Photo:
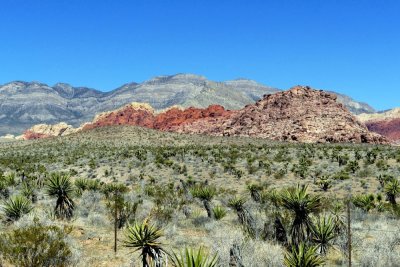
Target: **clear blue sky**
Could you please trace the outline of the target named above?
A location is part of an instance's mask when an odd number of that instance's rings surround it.
[[[190,0],[128,1],[116,0],[0,0],[0,85],[13,80],[40,81],[47,83],[67,82],[75,86],[87,86],[106,91],[113,89],[124,83],[135,81],[139,82],[158,75],[181,73],[201,74],[213,80],[225,80],[244,77],[283,89],[299,84],[345,93],[359,100],[366,101],[379,110],[400,106],[400,0],[292,0],[261,1],[209,0],[196,1]]]

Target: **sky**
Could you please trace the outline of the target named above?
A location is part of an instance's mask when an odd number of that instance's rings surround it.
[[[15,80],[43,82],[52,85],[58,82],[65,82],[77,86],[86,86],[105,91],[109,91],[129,82],[141,82],[156,76],[180,73],[191,73],[203,75],[212,80],[220,81],[241,78],[252,79],[269,86],[286,89],[298,84],[344,93],[358,100],[369,103],[378,110],[382,110],[400,106],[400,0],[279,0],[273,1],[263,0],[198,0],[144,0],[140,1],[106,0],[0,0],[0,85]]]

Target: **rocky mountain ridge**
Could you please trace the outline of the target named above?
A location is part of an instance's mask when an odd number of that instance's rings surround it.
[[[336,102],[336,95],[322,91],[314,90],[308,87],[296,86],[287,91],[264,95],[262,99],[253,104],[249,104],[238,110],[227,110],[220,105],[211,105],[206,108],[195,108],[191,107],[186,109],[174,107],[158,113],[148,104],[135,103],[127,105],[114,111],[103,113],[97,116],[92,122],[84,124],[79,130],[68,129],[67,133],[107,126],[120,125],[131,125],[166,131],[193,134],[202,134],[220,136],[250,136],[280,141],[326,143],[330,142],[361,143],[388,143],[385,138],[377,134],[369,132],[365,125],[360,122],[341,104]],[[34,135],[31,128],[25,134],[25,139],[40,138],[40,134]],[[64,135],[64,131],[57,135]]]
[[[63,121],[72,126],[77,127],[84,122],[92,120],[96,114],[106,111],[110,111],[129,103],[136,102],[148,103],[156,110],[162,110],[174,106],[205,108],[213,104],[218,104],[227,109],[235,110],[260,99],[263,95],[281,91],[278,89],[263,85],[251,80],[243,79],[221,82],[211,81],[202,76],[190,74],[179,74],[168,76],[159,76],[142,83],[129,83],[109,92],[102,92],[94,89],[83,87],[74,87],[68,84],[60,83],[51,86],[38,82],[25,82],[17,81],[0,86],[0,136],[7,134],[20,134],[26,129],[37,124],[55,124]],[[355,113],[372,112],[373,109],[366,105],[353,100],[345,96],[338,94],[338,100]]]

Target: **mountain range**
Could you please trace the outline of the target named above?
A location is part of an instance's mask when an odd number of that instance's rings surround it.
[[[162,110],[173,106],[205,108],[212,104],[218,104],[227,109],[234,110],[239,109],[260,99],[265,95],[275,93],[282,90],[261,84],[255,81],[246,79],[239,79],[221,82],[211,81],[202,76],[191,74],[179,74],[168,76],[159,76],[141,83],[129,83],[109,92],[103,92],[95,89],[84,87],[74,87],[65,83],[58,83],[52,86],[38,82],[31,82],[15,81],[0,86],[0,135],[10,134],[20,134],[25,130],[36,124],[44,123],[53,124],[63,121],[76,127],[84,122],[91,121],[99,113],[116,109],[126,104],[133,102],[147,103],[157,110]],[[373,113],[374,109],[365,103],[358,102],[345,95],[336,94],[338,102],[343,104],[352,114]]]
[[[280,141],[323,143],[376,143],[383,144],[388,142],[383,136],[373,133],[341,104],[337,102],[337,95],[320,90],[315,90],[305,86],[295,86],[289,90],[265,95],[259,100],[236,110],[226,110],[222,105],[211,105],[206,108],[191,108],[171,107],[163,111],[155,111],[148,103],[132,103],[115,110],[98,114],[93,121],[84,124],[77,129],[64,123],[53,125],[37,125],[24,132],[22,138],[26,140],[68,135],[101,127],[124,125],[138,126],[163,131],[168,131],[181,133],[223,136],[248,136]]]

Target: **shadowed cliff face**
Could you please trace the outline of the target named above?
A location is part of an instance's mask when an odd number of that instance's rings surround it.
[[[219,105],[211,105],[207,108],[202,109],[193,107],[186,109],[174,107],[157,114],[149,104],[132,103],[114,111],[100,114],[90,123],[83,125],[83,130],[106,126],[119,125],[131,125],[166,131],[170,131],[182,133],[194,133],[221,136],[251,136],[281,141],[304,142],[324,142],[369,143],[387,143],[386,139],[377,134],[369,132],[365,125],[358,121],[343,105],[336,102],[336,95],[322,91],[314,90],[308,87],[297,86],[288,91],[266,95],[254,104],[250,104],[239,110],[227,110]]]
[[[61,82],[53,86],[37,82],[13,82],[0,86],[0,136],[10,133],[15,134],[20,134],[26,129],[37,124],[54,124],[63,121],[76,127],[85,122],[93,120],[96,114],[106,111],[110,111],[133,102],[147,103],[159,111],[177,105],[187,108],[189,107],[204,108],[214,104],[220,105],[227,109],[235,110],[260,99],[263,95],[281,91],[275,88],[269,87],[248,79],[240,79],[222,82],[211,81],[202,76],[190,74],[179,74],[170,76],[160,76],[141,83],[128,83],[108,93],[84,87],[75,87]],[[344,104],[354,115],[362,112],[373,112],[372,108],[365,104],[357,102],[346,96],[338,94],[337,101]]]

